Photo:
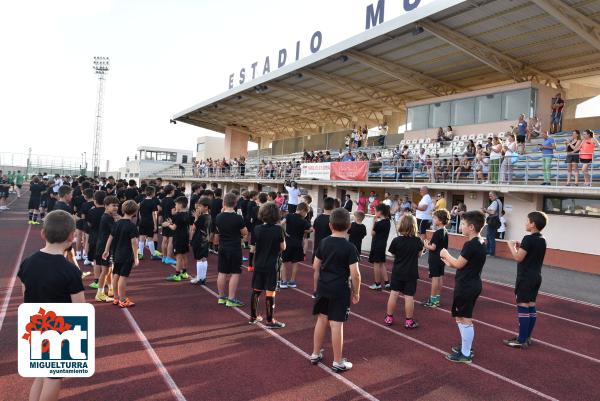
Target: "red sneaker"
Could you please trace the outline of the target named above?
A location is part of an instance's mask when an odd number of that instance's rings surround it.
[[[135,306],[135,303],[128,298],[126,298],[125,301],[121,301],[119,302],[119,306],[122,308],[132,307]]]
[[[248,266],[248,272],[253,272],[254,271],[254,267],[252,266]]]

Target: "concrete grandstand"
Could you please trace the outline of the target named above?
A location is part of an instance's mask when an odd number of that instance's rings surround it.
[[[571,130],[600,129],[600,117],[590,116],[581,117],[578,108],[600,94],[600,5],[598,1],[517,0],[513,1],[409,1],[416,6],[410,11],[386,21],[382,0],[367,8],[367,31],[222,93],[174,115],[172,119],[225,134],[225,163],[196,159],[196,163],[174,164],[152,175],[186,182],[217,181],[226,188],[283,190],[284,180],[294,178],[305,192],[313,195],[317,208],[325,194],[356,199],[360,192],[392,193],[419,201],[418,188],[425,184],[433,191],[443,193],[450,207],[461,202],[470,210],[487,206],[488,191],[500,192],[508,221],[506,239],[521,239],[525,214],[535,209],[552,213],[546,232],[550,249],[545,260],[548,265],[599,273],[600,252],[593,236],[600,213],[600,148],[595,146],[584,178],[583,164],[577,164],[577,178],[591,186],[566,186],[569,166],[565,141],[571,137]],[[479,179],[475,155],[465,155],[469,141],[484,148],[489,138],[504,138],[514,131],[520,114],[527,120],[539,119],[538,131],[514,160],[508,179]],[[329,170],[312,175],[308,154],[322,152],[321,164],[335,162],[347,152],[345,138],[361,126],[372,130],[361,147],[351,149],[354,158],[359,151],[366,175],[329,176]],[[560,130],[551,134],[557,144],[548,166],[544,163],[539,132],[551,130],[552,107],[558,93],[565,99]],[[452,126],[452,138],[437,142],[437,127]],[[248,140],[258,143],[258,151],[247,153]],[[507,250],[499,240],[498,256],[506,255]],[[470,167],[456,174],[465,157]],[[458,234],[451,239],[456,248],[463,242]],[[377,135],[385,136],[385,145],[379,145]],[[422,164],[417,160],[420,153],[424,154]]]

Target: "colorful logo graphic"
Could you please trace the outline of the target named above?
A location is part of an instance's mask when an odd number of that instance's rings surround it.
[[[18,311],[18,325],[19,374],[24,377],[89,377],[94,373],[95,365],[95,310],[91,304],[32,304],[21,304]]]

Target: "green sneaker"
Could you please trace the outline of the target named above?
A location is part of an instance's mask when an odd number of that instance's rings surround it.
[[[174,274],[169,276],[165,279],[168,281],[176,282],[180,282],[181,280],[181,276],[178,274]]]
[[[95,281],[89,284],[89,288],[96,289],[100,288],[99,287],[99,284]]]
[[[138,252],[138,258],[139,260],[143,260],[144,259],[144,255],[143,254],[139,254]]]
[[[226,304],[227,307],[240,307],[244,306],[244,303],[241,301],[237,299],[227,299]]]
[[[226,297],[219,297],[218,300],[218,304],[221,305],[226,305],[228,301],[228,298]]]
[[[182,279],[189,279],[189,276],[187,272],[183,272],[185,273],[181,273],[180,275]]]

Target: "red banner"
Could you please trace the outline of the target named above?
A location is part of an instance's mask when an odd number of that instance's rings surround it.
[[[367,181],[368,171],[368,161],[357,161],[355,162],[331,162],[331,180]]]

